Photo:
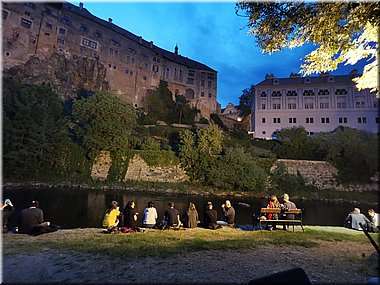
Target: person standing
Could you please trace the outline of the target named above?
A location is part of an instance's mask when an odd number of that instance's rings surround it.
[[[175,208],[174,207],[174,202],[169,202],[168,205],[168,209],[165,211],[164,216],[164,222],[163,220],[164,227],[174,227],[178,228],[181,226],[180,215],[179,211]]]
[[[3,224],[3,231],[4,233],[8,232],[9,228],[8,222],[10,218],[14,213],[15,212],[15,208],[12,203],[10,199],[5,199],[1,209],[2,210]]]
[[[34,235],[36,236],[42,234],[56,231],[60,228],[58,225],[54,225],[47,221],[44,221],[44,217],[43,210],[39,208],[39,201],[33,200],[29,208],[24,209],[20,212],[19,219],[19,228],[18,232],[21,233]]]
[[[231,204],[231,203],[228,199],[227,201],[226,199],[225,204],[222,205],[223,214],[224,216],[224,220],[227,224],[228,226],[233,227],[234,227],[235,213],[235,211]]]
[[[149,201],[148,204],[148,206],[144,209],[143,218],[142,223],[143,221],[143,226],[147,228],[152,228],[156,225],[158,216],[156,208],[153,206],[153,202]]]
[[[190,202],[187,209],[186,210],[185,216],[186,216],[185,222],[184,222],[187,228],[193,228],[197,227],[199,220],[198,212],[197,211],[194,203]]]
[[[221,228],[221,225],[217,224],[217,213],[215,209],[213,209],[213,205],[212,202],[208,202],[206,208],[205,213],[204,211],[203,224],[204,228],[211,229],[217,229]]]

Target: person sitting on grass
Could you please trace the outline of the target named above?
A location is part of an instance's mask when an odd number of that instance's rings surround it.
[[[380,217],[379,213],[376,213],[374,209],[373,210],[372,208],[368,210],[368,214],[370,222],[367,226],[368,231],[373,232],[379,232],[380,230],[379,228],[380,224],[380,220],[379,222]]]
[[[345,219],[345,223],[346,227],[357,230],[363,230],[363,229],[360,225],[360,224],[364,226],[363,227],[367,226],[365,225],[371,222],[369,220],[364,214],[360,213],[360,208],[354,208],[352,212],[348,214],[346,218]]]
[[[112,201],[104,216],[103,220],[102,225],[105,230],[105,232],[110,232],[108,233],[115,232],[118,228],[119,221],[118,217],[121,214],[119,210],[118,202],[116,201]]]
[[[33,200],[30,207],[22,210],[19,215],[18,220],[19,227],[18,232],[21,233],[33,235],[35,236],[43,234],[57,231],[60,227],[58,225],[54,225],[47,221],[44,221],[44,217],[43,210],[39,208],[39,201]]]
[[[181,226],[180,215],[179,211],[178,210],[174,208],[174,202],[169,202],[168,204],[168,208],[165,212],[164,214],[164,218],[163,222],[164,228],[169,228],[173,227],[174,228],[178,228]]]
[[[221,228],[221,225],[217,224],[217,213],[215,209],[213,209],[213,205],[212,202],[208,202],[206,207],[206,211],[204,213],[203,224],[204,228],[209,229],[217,229]]]

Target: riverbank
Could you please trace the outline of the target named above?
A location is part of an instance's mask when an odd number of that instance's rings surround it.
[[[267,190],[260,192],[252,192],[224,191],[212,188],[206,186],[188,183],[172,183],[132,181],[128,183],[110,185],[98,182],[91,184],[77,184],[68,182],[50,183],[32,181],[30,182],[8,182],[3,184],[3,188],[8,189],[37,188],[63,188],[83,190],[87,190],[91,189],[108,191],[107,190],[125,191],[149,193],[157,193],[170,195],[175,194],[192,195],[211,196],[260,199],[266,198],[271,194],[281,195],[284,192],[278,193]],[[318,189],[314,187],[305,187],[305,189],[296,191],[288,191],[288,194],[294,199],[301,201],[313,201],[332,202],[337,204],[346,202],[354,204],[367,204],[372,207],[378,207],[378,198],[379,188],[375,191],[371,189],[367,191],[345,191],[329,189]]]
[[[214,231],[198,228],[179,231],[148,231],[143,233],[102,235],[100,228],[83,229],[62,230],[36,237],[17,234],[3,234],[3,283],[118,283],[144,284],[151,283],[160,284],[175,283],[180,284],[213,283],[245,284],[252,280],[285,270],[300,267],[305,271],[312,284],[366,284],[368,279],[378,274],[378,255],[364,233],[339,227],[317,227],[307,226],[304,233],[299,229],[295,231],[245,231],[233,229],[227,227]],[[378,241],[378,233],[373,237]]]

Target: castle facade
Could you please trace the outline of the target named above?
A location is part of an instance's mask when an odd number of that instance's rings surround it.
[[[109,87],[109,91],[124,99],[136,108],[144,106],[144,101],[149,90],[155,89],[161,80],[168,82],[168,88],[172,91],[174,101],[176,95],[184,95],[190,103],[201,111],[201,115],[209,119],[210,114],[216,112],[217,106],[217,71],[203,64],[178,54],[178,46],[171,52],[160,48],[142,38],[114,24],[111,18],[106,21],[93,15],[80,3],[79,7],[66,2],[45,3],[41,2],[2,2],[2,11],[3,71],[26,63],[32,58],[47,59],[58,52],[68,58],[86,58],[95,60],[104,67],[105,72],[104,79]]]

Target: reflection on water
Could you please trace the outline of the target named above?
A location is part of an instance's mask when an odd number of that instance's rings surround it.
[[[3,189],[3,198],[9,198],[16,207],[16,213],[24,208],[28,207],[32,200],[40,200],[40,208],[44,210],[45,220],[52,222],[59,225],[63,228],[74,228],[101,227],[103,216],[106,209],[112,200],[118,201],[121,211],[129,200],[134,200],[136,204],[136,209],[139,213],[139,217],[138,224],[141,225],[142,213],[149,201],[153,202],[158,211],[159,219],[162,219],[164,212],[167,208],[168,202],[172,201],[181,214],[184,212],[189,202],[194,202],[202,219],[205,206],[208,201],[212,201],[220,219],[222,218],[222,213],[221,206],[227,199],[231,200],[232,204],[236,211],[236,224],[252,224],[252,215],[259,213],[261,207],[267,204],[267,199],[252,199],[227,197],[207,197],[200,195],[175,195],[133,192],[128,192],[120,190],[93,190],[53,188],[42,188],[32,189]],[[320,202],[300,201],[295,200],[296,205],[300,208],[304,209],[303,218],[305,225],[318,225],[341,226],[346,215],[351,211],[354,206],[360,208],[365,215],[368,209],[376,205],[355,205],[347,203],[335,204],[337,203]],[[10,221],[15,223],[15,217]]]

